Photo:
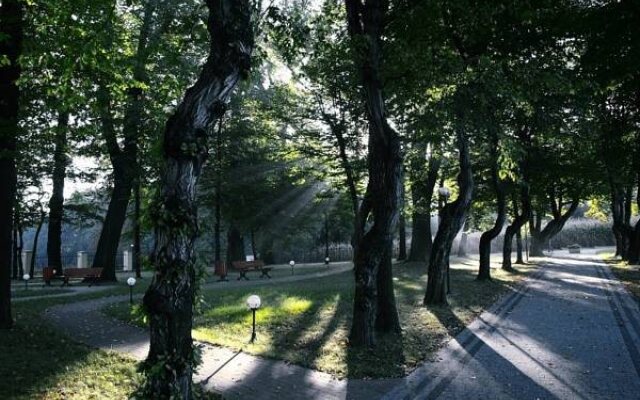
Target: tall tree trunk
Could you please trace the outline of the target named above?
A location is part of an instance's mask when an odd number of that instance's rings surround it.
[[[0,180],[3,186],[0,192],[0,329],[7,329],[12,327],[13,323],[11,308],[11,275],[13,208],[15,202],[17,177],[15,161],[16,157],[16,140],[19,134],[18,117],[20,92],[16,83],[20,76],[21,71],[18,60],[22,52],[23,26],[23,11],[22,0],[3,0],[0,9],[0,33],[3,38],[0,42],[0,58],[5,58],[5,62],[0,63]]]
[[[245,261],[244,240],[239,230],[233,225],[231,225],[228,230],[227,235],[227,252],[226,259],[228,264],[234,261]]]
[[[224,117],[221,116],[218,123],[218,128],[216,138],[216,161],[215,166],[216,170],[215,195],[215,212],[214,235],[214,252],[215,250],[214,261],[216,264],[222,262],[221,251],[222,246],[221,241],[221,227],[222,217],[221,213],[222,205],[222,177],[223,159],[222,132]]]
[[[142,241],[141,232],[141,183],[142,175],[138,171],[134,186],[134,205],[133,228],[133,264],[136,276],[138,279],[142,278],[141,271],[141,239]]]
[[[120,160],[114,160],[114,186],[110,201],[102,228],[93,262],[93,268],[103,268],[102,279],[106,281],[116,281],[116,271],[115,271],[117,252],[120,240],[120,236],[127,214],[127,210],[134,178],[128,168],[121,164]]]
[[[327,213],[325,211],[324,218],[324,233],[325,253],[325,262],[326,264],[328,259],[329,260],[329,247],[330,242],[329,235],[329,222]]]
[[[473,178],[468,143],[464,126],[464,105],[459,103],[459,97],[456,101],[456,132],[459,155],[460,170],[457,180],[459,189],[458,198],[444,207],[441,214],[441,220],[434,240],[432,252],[429,259],[427,287],[424,299],[424,305],[447,304],[447,294],[448,290],[447,283],[447,271],[452,244],[455,237],[461,228],[471,204],[473,191]]]
[[[401,185],[401,202],[399,216],[398,233],[399,231],[399,251],[398,255],[397,260],[400,261],[406,260],[407,256],[406,241],[406,220],[404,212],[405,197],[404,182]]]
[[[133,60],[133,80],[137,84],[127,89],[127,101],[124,114],[122,130],[124,138],[122,149],[118,143],[112,109],[112,96],[103,79],[99,83],[98,102],[100,106],[103,128],[102,132],[113,168],[114,185],[112,195],[99,239],[92,267],[104,268],[102,278],[108,281],[116,281],[115,267],[118,247],[123,226],[126,220],[127,210],[133,186],[137,180],[139,171],[138,162],[138,147],[144,109],[144,93],[139,84],[149,82],[146,70],[150,54],[149,48],[160,38],[161,27],[154,28],[154,24],[159,0],[148,0],[144,7],[144,14],[137,45],[136,53]]]
[[[431,202],[441,163],[440,159],[433,154],[428,163],[428,169],[426,179],[422,180],[419,174],[412,179],[411,192],[414,211],[412,217],[412,239],[408,261],[423,262],[428,260],[432,249],[431,218]]]
[[[498,176],[497,154],[496,152],[494,160],[495,163],[492,170],[492,180],[496,196],[497,216],[493,227],[482,234],[480,239],[479,248],[479,270],[477,280],[491,280],[491,274],[490,258],[491,250],[491,243],[501,232],[506,220],[506,196],[504,187]]]
[[[361,76],[365,103],[369,125],[369,149],[368,164],[369,180],[363,203],[360,209],[357,230],[363,234],[356,234],[357,242],[354,260],[355,278],[354,311],[349,338],[349,346],[374,346],[377,332],[401,332],[395,301],[390,258],[394,231],[398,221],[402,171],[402,160],[400,138],[393,128],[388,124],[380,72],[382,57],[381,41],[388,4],[384,1],[370,0],[345,0],[349,35],[359,43],[367,44],[353,49],[359,53],[356,57],[356,63],[362,74]],[[364,222],[370,214],[373,218],[373,225],[364,233]],[[379,296],[387,297],[380,300]]]
[[[24,247],[24,233],[23,228],[21,223],[18,227],[18,243],[17,250],[18,272],[18,279],[22,279],[24,275],[25,270],[24,269],[24,265],[23,261],[22,254]]]
[[[157,270],[144,298],[144,305],[149,315],[150,327],[150,350],[144,368],[147,379],[143,395],[147,398],[167,398],[177,393],[177,398],[192,399],[192,375],[196,362],[191,333],[196,282],[193,252],[193,248],[198,231],[196,199],[196,190],[199,177],[208,152],[206,136],[210,124],[221,117],[224,111],[224,105],[240,78],[248,76],[254,41],[252,17],[254,11],[249,0],[209,0],[207,4],[209,11],[207,26],[211,40],[209,56],[196,83],[191,87],[166,125],[163,144],[164,166],[161,177],[161,188],[154,233],[155,241],[152,259]]]
[[[63,273],[62,252],[62,223],[64,212],[64,187],[66,174],[67,158],[67,136],[69,113],[65,111],[58,113],[58,118],[54,141],[55,145],[54,154],[54,166],[52,178],[52,193],[49,202],[49,217],[47,241],[47,260],[48,266],[55,268],[58,275]]]
[[[492,228],[484,232],[481,236],[479,246],[479,270],[477,280],[491,280],[491,263],[490,258],[492,241],[500,234],[504,226],[506,218],[506,196],[504,184],[500,179],[498,174],[499,166],[499,156],[498,152],[499,140],[498,133],[494,128],[490,129],[491,145],[490,152],[492,160],[491,171],[491,183],[496,196],[496,209],[497,213],[495,222]]]
[[[521,229],[520,229],[516,231],[516,264],[524,264],[523,253],[523,245],[522,238]]]
[[[18,252],[18,231],[17,226],[14,226],[13,231],[13,236],[12,245],[13,243],[12,251],[13,255],[12,256],[12,271],[11,276],[13,280],[18,280],[18,265],[20,256]]]
[[[46,215],[45,211],[41,207],[40,214],[40,218],[35,232],[34,237],[32,248],[32,256],[30,262],[29,271],[29,275],[34,278],[35,270],[35,263],[37,255],[38,249],[38,244],[39,236],[45,220]]]

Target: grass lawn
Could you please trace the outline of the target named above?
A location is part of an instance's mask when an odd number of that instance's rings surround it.
[[[223,288],[204,291],[206,304],[195,322],[194,337],[199,340],[267,357],[276,358],[330,373],[340,377],[395,377],[405,375],[430,356],[450,338],[458,333],[479,314],[530,272],[533,266],[518,266],[520,273],[510,274],[494,268],[492,282],[475,282],[477,261],[467,260],[463,263],[452,264],[452,291],[449,307],[424,308],[421,304],[426,284],[425,266],[416,264],[397,264],[394,268],[396,293],[403,332],[402,338],[392,335],[382,338],[374,350],[350,350],[346,344],[352,311],[353,278],[351,272],[313,280],[248,288]],[[249,344],[251,317],[245,306],[246,296],[254,293],[261,296],[263,306],[257,313],[258,341],[254,344]],[[132,315],[128,303],[119,303],[105,310],[108,314],[138,324],[143,323]]]
[[[43,311],[53,305],[101,297],[128,293],[127,286],[121,283],[116,287],[105,291],[64,298],[39,300],[30,300],[13,304],[15,324],[11,330],[0,330],[0,399],[14,399],[18,400],[37,399],[49,400],[62,399],[68,400],[73,399],[128,399],[142,381],[142,377],[137,371],[137,361],[116,353],[97,350],[75,342],[57,331],[41,318]],[[222,398],[218,394],[208,393],[200,398],[209,400]],[[140,287],[136,291],[143,292],[145,287]]]
[[[39,317],[45,308],[68,300],[50,299],[45,302],[39,301],[31,301],[14,304],[14,316],[16,323],[13,329],[6,331],[0,330],[0,353],[2,357],[0,364],[0,391],[2,399],[120,399],[127,398],[140,382],[140,377],[136,372],[136,362],[131,359],[114,354],[95,350],[76,343],[59,333]]]
[[[610,253],[603,253],[599,254],[604,260],[604,261],[608,263],[611,270],[614,274],[634,296],[640,302],[640,266],[636,265],[630,265],[626,262],[614,258],[614,253]]]
[[[56,288],[48,289],[41,289],[39,288],[35,289],[31,289],[25,290],[23,286],[23,288],[14,290],[11,293],[12,298],[19,298],[37,296],[47,296],[68,293],[72,292],[72,290]]]

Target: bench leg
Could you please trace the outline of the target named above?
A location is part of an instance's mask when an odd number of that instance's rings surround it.
[[[268,271],[264,271],[263,269],[261,276],[261,278],[268,277],[266,278],[271,279],[271,276],[270,276]]]
[[[239,275],[238,280],[244,279],[248,281],[249,279],[246,275],[246,271],[240,271],[240,277]]]

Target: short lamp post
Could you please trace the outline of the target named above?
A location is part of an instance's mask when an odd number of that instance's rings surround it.
[[[252,332],[251,336],[250,343],[254,343],[256,339],[256,311],[261,305],[261,298],[257,295],[252,295],[247,298],[246,303],[248,307],[252,312]]]
[[[295,261],[293,260],[292,259],[289,263],[289,264],[291,268],[291,275],[294,275],[294,271]]]
[[[131,277],[127,279],[127,285],[129,286],[130,292],[130,304],[133,304],[133,287],[134,287],[136,283],[136,279],[133,277]]]
[[[326,257],[325,260],[325,265],[326,265],[328,266],[330,262],[330,258],[328,257]]]
[[[25,283],[25,290],[28,290],[28,282],[30,279],[30,275],[28,274],[24,274],[23,277],[23,279]]]

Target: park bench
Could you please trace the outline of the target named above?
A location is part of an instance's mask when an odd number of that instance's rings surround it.
[[[46,285],[50,285],[51,281],[55,279],[59,279],[63,281],[62,287],[63,286],[69,285],[70,280],[87,280],[90,282],[89,287],[100,280],[103,269],[101,268],[65,268],[62,275],[56,275],[54,267],[45,267],[43,270],[43,279]]]
[[[261,272],[260,278],[266,277],[271,279],[269,272],[273,269],[270,267],[265,267],[264,262],[260,260],[254,261],[234,261],[231,263],[232,269],[239,271],[239,276],[237,280],[245,279],[246,280],[250,280],[246,275],[247,273],[252,271]]]
[[[581,248],[578,244],[575,244],[567,246],[569,253],[573,253],[576,254],[581,252]]]

